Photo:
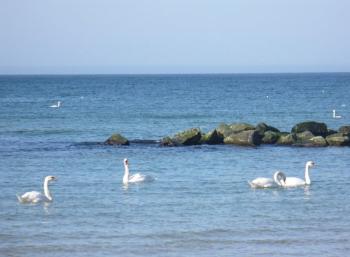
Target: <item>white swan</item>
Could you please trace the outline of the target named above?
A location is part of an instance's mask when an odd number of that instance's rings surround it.
[[[282,186],[285,187],[295,187],[309,185],[311,184],[311,181],[309,173],[309,168],[311,168],[315,166],[315,163],[312,161],[307,161],[305,167],[305,180],[295,177],[286,177],[285,181],[282,181]]]
[[[36,203],[44,201],[45,202],[49,202],[53,201],[53,199],[50,193],[48,186],[49,182],[52,181],[56,180],[56,177],[52,176],[46,176],[44,180],[44,194],[41,193],[36,191],[27,192],[25,193],[21,196],[17,195],[18,201],[21,203]]]
[[[333,118],[335,119],[339,119],[343,117],[339,115],[336,115],[336,110],[333,110]]]
[[[53,108],[60,108],[61,105],[61,101],[58,101],[57,104],[54,104],[49,107]]]
[[[124,167],[125,169],[123,179],[123,184],[126,185],[129,183],[136,183],[148,181],[152,181],[153,179],[153,177],[144,175],[140,173],[137,173],[133,175],[130,175],[129,168],[129,164],[128,159],[125,158],[124,161]]]
[[[285,179],[285,177],[283,173],[279,171],[275,172],[272,180],[271,178],[259,177],[251,181],[248,181],[249,185],[253,188],[270,188],[275,187],[282,186]]]

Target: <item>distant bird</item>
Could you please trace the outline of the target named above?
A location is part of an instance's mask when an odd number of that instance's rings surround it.
[[[249,185],[253,188],[271,188],[281,186],[284,184],[285,179],[286,179],[284,174],[282,172],[278,171],[274,173],[273,178],[274,179],[263,177],[259,177],[251,181],[248,181]]]
[[[339,119],[343,117],[339,115],[336,115],[336,110],[333,110],[333,118],[335,119]]]
[[[53,199],[51,195],[49,190],[48,185],[50,181],[55,181],[56,179],[56,177],[52,176],[46,176],[44,180],[44,194],[41,193],[36,191],[32,191],[24,193],[22,196],[17,195],[18,201],[21,203],[34,203],[45,202],[49,202],[53,201]]]
[[[54,104],[49,107],[53,108],[60,108],[61,105],[61,101],[58,101],[57,104]]]
[[[144,175],[140,173],[137,173],[133,175],[130,175],[129,170],[129,164],[128,159],[125,158],[124,161],[124,167],[125,169],[123,179],[123,184],[126,185],[129,183],[136,183],[148,181],[152,181],[153,179],[153,177]]]

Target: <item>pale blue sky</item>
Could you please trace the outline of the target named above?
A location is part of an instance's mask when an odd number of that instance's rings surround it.
[[[163,0],[0,0],[0,74],[91,73],[227,73],[254,72],[293,72],[350,71],[350,0]]]

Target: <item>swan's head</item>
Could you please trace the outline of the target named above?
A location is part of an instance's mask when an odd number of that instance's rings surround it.
[[[124,165],[128,165],[128,159],[126,157],[124,160]]]
[[[315,166],[315,163],[312,161],[308,161],[306,164],[306,166],[311,168]]]
[[[281,186],[283,186],[285,184],[286,178],[285,174],[284,173],[280,171],[276,171],[274,174],[274,181]]]
[[[45,179],[45,181],[49,181],[48,182],[52,181],[56,181],[58,179],[54,176],[46,176]]]

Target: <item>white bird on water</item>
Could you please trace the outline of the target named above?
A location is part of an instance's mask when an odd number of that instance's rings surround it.
[[[48,185],[50,181],[55,181],[56,179],[56,177],[52,176],[46,176],[44,180],[44,194],[41,193],[36,191],[32,191],[24,193],[22,196],[17,195],[18,201],[21,203],[32,203],[47,202],[51,202],[54,200],[53,199],[49,190]]]
[[[124,167],[125,169],[123,179],[123,184],[126,185],[129,183],[137,183],[141,182],[152,181],[153,179],[153,177],[141,174],[142,173],[137,173],[133,175],[130,175],[129,168],[129,164],[128,159],[125,158],[124,161]]]
[[[333,110],[333,118],[335,119],[339,119],[343,117],[339,115],[336,115],[336,110]]]
[[[274,179],[263,177],[259,177],[251,181],[248,181],[249,185],[253,188],[270,188],[282,186],[284,182],[285,178],[284,174],[282,172],[278,171],[274,173],[273,178]]]
[[[284,182],[283,180],[282,182],[282,186],[285,187],[294,187],[310,185],[311,183],[310,175],[309,173],[309,169],[315,166],[315,163],[312,161],[307,161],[305,167],[305,172],[304,174],[305,180],[295,177],[286,177]],[[283,176],[286,176],[283,174],[282,172]]]
[[[58,101],[57,104],[54,104],[49,107],[53,108],[60,108],[61,105],[61,101]]]

